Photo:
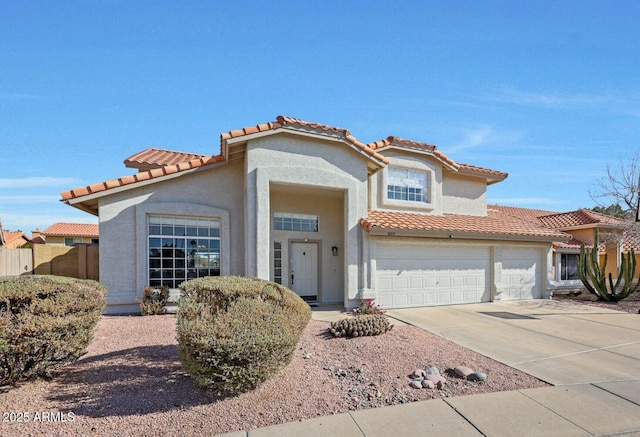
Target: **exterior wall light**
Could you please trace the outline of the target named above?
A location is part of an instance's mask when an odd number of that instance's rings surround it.
[[[333,256],[337,256],[338,254],[338,247],[336,246],[332,246],[331,251]]]

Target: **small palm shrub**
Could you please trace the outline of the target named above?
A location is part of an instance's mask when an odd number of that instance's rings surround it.
[[[0,386],[38,377],[51,377],[57,369],[81,357],[92,340],[95,328],[106,305],[106,287],[95,281],[53,276],[0,277]]]
[[[301,335],[311,317],[311,309],[299,296],[284,286],[256,278],[232,277],[206,277],[188,281],[180,285],[182,295],[178,303],[177,324],[177,336],[180,359],[185,369],[198,384],[221,394],[231,394],[247,391],[254,388],[289,364]]]
[[[166,305],[170,292],[168,286],[150,286],[144,288],[144,294],[140,302],[141,315],[160,315],[166,313]]]

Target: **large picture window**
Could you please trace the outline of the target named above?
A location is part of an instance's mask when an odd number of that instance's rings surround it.
[[[193,278],[220,275],[220,220],[211,219],[164,216],[148,216],[148,246],[149,286],[164,285],[170,288],[177,288],[180,283]]]
[[[387,184],[387,199],[429,203],[428,188],[428,173],[423,171],[401,168],[388,167]]]

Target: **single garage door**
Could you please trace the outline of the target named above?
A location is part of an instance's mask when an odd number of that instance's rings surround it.
[[[501,263],[501,281],[499,281],[496,300],[508,300],[537,299],[542,298],[541,273],[542,251],[536,248],[507,248],[503,247],[496,249],[496,261]]]
[[[376,287],[378,295],[378,303],[387,308],[395,308],[485,302],[490,301],[489,283],[490,261],[490,252],[488,247],[469,247],[445,245],[414,245],[378,242],[376,248]]]

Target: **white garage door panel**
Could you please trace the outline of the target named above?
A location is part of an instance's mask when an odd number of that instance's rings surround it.
[[[411,306],[441,305],[457,303],[471,303],[489,301],[488,281],[489,269],[489,249],[481,247],[426,246],[416,246],[378,243],[376,255],[376,274],[378,301],[383,307],[396,308]]]
[[[533,248],[501,248],[498,253],[502,266],[502,285],[498,296],[499,300],[530,299],[542,298],[541,264],[542,260],[542,254],[541,250]]]

